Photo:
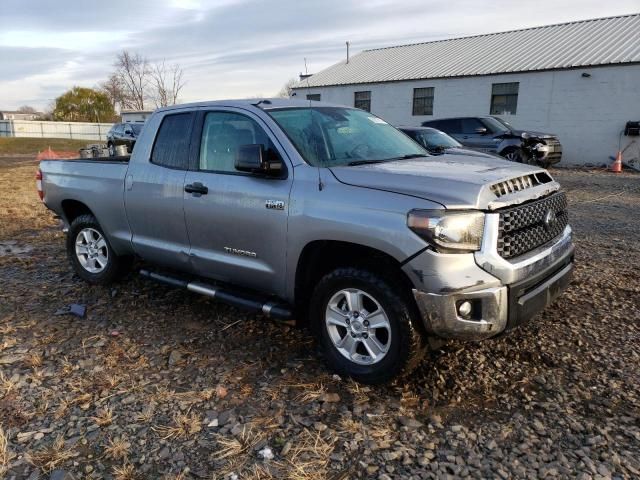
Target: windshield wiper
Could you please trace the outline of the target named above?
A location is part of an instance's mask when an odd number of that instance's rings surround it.
[[[388,161],[386,160],[377,159],[375,160],[359,160],[350,162],[346,165],[350,166],[353,166],[371,164],[382,163]]]
[[[402,156],[390,158],[385,161],[388,161],[401,160],[417,158],[426,157],[429,155],[413,153],[415,154],[407,154]]]
[[[360,165],[381,163],[399,160],[410,159],[415,158],[426,157],[429,155],[421,154],[407,154],[405,155],[386,159],[364,160],[359,160],[348,163],[348,166],[355,166]]]

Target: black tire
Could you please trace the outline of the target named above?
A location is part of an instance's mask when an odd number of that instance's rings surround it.
[[[426,349],[425,337],[421,332],[419,314],[411,296],[404,293],[381,275],[365,269],[349,267],[336,269],[323,277],[314,289],[310,303],[310,322],[328,365],[340,375],[348,376],[359,382],[367,384],[383,384],[408,373],[418,365]],[[342,354],[334,344],[325,321],[325,312],[332,297],[344,289],[358,289],[373,297],[383,309],[390,324],[390,339],[387,353],[376,363],[364,365],[352,361]]]
[[[518,163],[527,163],[524,156],[521,148],[512,147],[504,150],[501,154],[505,159]]]
[[[67,254],[76,274],[88,283],[96,285],[108,285],[116,280],[126,273],[131,268],[132,258],[127,256],[120,256],[116,255],[102,229],[94,216],[90,214],[86,214],[77,217],[72,221],[69,230],[67,234],[66,243]],[[76,250],[76,244],[82,231],[87,229],[91,229],[99,233],[104,240],[104,246],[102,250],[106,259],[106,264],[100,271],[93,273],[83,266]]]

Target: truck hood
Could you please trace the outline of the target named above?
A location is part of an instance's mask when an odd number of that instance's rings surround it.
[[[458,209],[493,209],[508,204],[519,203],[542,195],[560,187],[555,181],[547,182],[544,192],[538,187],[508,195],[511,199],[500,199],[491,191],[491,186],[510,179],[540,172],[548,174],[541,168],[490,158],[446,154],[439,156],[385,162],[376,164],[338,167],[330,168],[336,179],[342,183],[354,186],[374,189],[412,196],[439,203],[447,208]]]

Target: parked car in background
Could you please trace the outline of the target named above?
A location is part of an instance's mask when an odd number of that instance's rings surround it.
[[[427,149],[432,155],[440,155],[446,153],[450,154],[463,155],[495,159],[498,155],[483,152],[475,149],[466,148],[455,139],[443,132],[434,128],[426,127],[411,127],[401,126],[397,128]]]
[[[297,321],[314,332],[327,362],[335,371],[366,383],[383,383],[417,366],[426,349],[440,339],[481,340],[515,329],[547,307],[568,285],[573,267],[574,250],[565,194],[547,171],[538,167],[463,155],[430,156],[426,149],[387,123],[364,110],[314,102],[282,99],[204,102],[157,109],[149,119],[131,158],[41,161],[37,177],[40,199],[64,220],[68,255],[76,274],[88,283],[107,285],[129,268],[134,254],[149,264],[140,275],[272,317]]]
[[[110,156],[116,156],[116,151],[115,147],[121,145],[126,145],[128,153],[132,153],[135,143],[141,132],[144,125],[143,123],[116,123],[107,134],[107,144]]]
[[[427,127],[435,128],[449,134],[465,146],[492,153],[496,153],[512,161],[523,163],[537,164],[546,167],[560,162],[562,155],[562,147],[557,135],[532,131],[515,129],[507,122],[498,117],[490,116],[479,116],[477,117],[457,117],[426,121],[421,124]]]

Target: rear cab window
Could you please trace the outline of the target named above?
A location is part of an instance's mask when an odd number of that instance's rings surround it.
[[[168,168],[187,170],[189,165],[189,152],[191,135],[191,131],[194,115],[192,111],[185,113],[172,114],[165,116],[158,130],[151,155],[151,163]]]

